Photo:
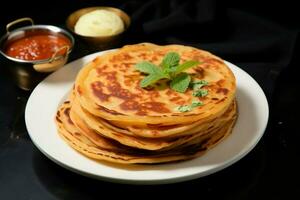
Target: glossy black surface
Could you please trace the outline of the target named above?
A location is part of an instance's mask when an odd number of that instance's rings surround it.
[[[195,197],[199,199],[207,198],[230,199],[298,199],[300,193],[298,180],[300,179],[299,149],[300,133],[299,127],[300,99],[299,67],[300,61],[300,42],[296,39],[290,63],[280,73],[274,83],[262,85],[269,95],[270,117],[267,129],[263,137],[256,147],[245,157],[233,165],[215,174],[195,180],[176,184],[153,186],[138,186],[114,184],[84,177],[69,171],[57,165],[44,156],[33,144],[27,132],[24,120],[24,110],[30,93],[17,88],[12,82],[4,64],[3,58],[0,59],[0,199],[29,199],[33,200],[72,199],[91,199],[112,198],[120,195],[124,197],[139,197],[138,194],[143,194],[142,198],[146,196],[156,198],[161,194],[183,196],[187,198]],[[250,7],[251,3],[245,4],[249,6],[238,4],[230,4],[231,6],[265,18],[272,19],[286,28],[297,32],[300,24],[288,10],[282,10],[281,14],[286,13],[284,17],[285,21],[273,10],[263,14],[261,8]],[[40,16],[39,20],[45,23],[54,23],[63,25],[67,13],[59,11],[54,21],[49,16],[41,17],[49,11],[51,17],[55,15],[51,11],[40,6],[42,11],[35,11],[35,15]],[[71,61],[93,52],[78,41],[76,48],[72,54]],[[1,33],[5,32],[2,27],[11,20],[6,14],[1,23]],[[85,4],[81,1],[76,1],[77,5],[68,7],[67,11]],[[242,59],[232,55],[231,60],[238,62]],[[253,72],[257,77],[264,83],[258,72]],[[293,11],[293,5],[284,5],[283,8],[287,7]],[[134,40],[129,37],[124,43],[130,43]],[[276,4],[275,10],[280,11],[280,6]],[[29,14],[23,10],[20,14]],[[267,4],[262,7],[268,8]]]

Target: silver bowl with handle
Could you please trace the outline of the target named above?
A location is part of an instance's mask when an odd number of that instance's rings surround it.
[[[63,66],[68,60],[68,56],[71,52],[74,46],[74,39],[72,35],[68,32],[60,27],[49,25],[35,25],[31,18],[21,18],[10,23],[6,25],[6,34],[1,37],[0,42],[0,52],[5,58],[5,64],[8,68],[10,72],[15,83],[21,88],[25,90],[30,90],[34,88],[40,81],[52,72]],[[55,37],[62,37],[68,41],[68,45],[61,46],[56,48],[54,52],[48,57],[43,59],[31,60],[22,59],[18,57],[14,57],[10,55],[8,55],[7,50],[13,42],[30,37],[40,35],[47,35]],[[16,25],[25,22],[30,24],[19,28],[13,29]]]

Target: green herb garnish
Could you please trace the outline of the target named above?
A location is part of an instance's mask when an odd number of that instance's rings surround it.
[[[174,90],[178,92],[184,93],[188,87],[191,80],[190,74],[189,76],[187,73],[181,73],[177,75],[170,83],[170,87]]]
[[[184,71],[201,63],[197,61],[187,61],[181,64],[179,64],[180,60],[180,57],[178,53],[174,52],[170,52],[165,55],[160,65],[158,66],[146,61],[141,62],[135,65],[136,69],[144,73],[148,74],[150,75],[146,76],[141,82],[140,85],[143,89],[144,88],[162,79],[169,79],[170,81],[170,87],[174,90],[181,93],[184,93],[187,89],[190,84],[191,80],[191,78],[189,74],[182,72]]]
[[[202,106],[203,104],[203,102],[199,101],[193,101],[191,105],[192,108],[199,107],[197,106]]]
[[[204,80],[202,80],[194,82],[191,84],[193,88],[193,96],[198,97],[203,97],[207,95],[208,95],[208,90],[204,89],[200,89],[204,86],[208,85],[208,82]]]
[[[208,90],[204,89],[201,89],[203,86],[208,85],[208,82],[204,80],[200,80],[200,81],[193,82],[189,85],[193,88],[193,96],[198,97],[203,97],[207,95],[208,95]],[[204,105],[203,104],[203,102],[199,101],[193,100],[191,104],[192,105],[183,105],[176,108],[178,111],[182,112],[186,112],[191,111],[193,108]]]
[[[144,73],[150,74],[142,80],[140,84],[141,87],[146,87],[149,85],[154,83],[159,80],[163,78],[168,78],[168,77],[162,70],[162,69],[153,64],[149,62],[141,62],[136,65],[136,69]]]
[[[187,112],[192,110],[192,107],[189,105],[182,105],[178,107],[177,106],[177,110],[181,112]]]
[[[200,89],[204,86],[208,85],[208,82],[204,80],[196,81],[191,83],[191,76],[187,73],[183,72],[192,67],[196,66],[200,64],[200,62],[191,60],[183,63],[179,65],[180,59],[179,53],[173,52],[168,52],[164,57],[162,61],[159,66],[149,62],[145,61],[139,63],[135,65],[136,69],[143,73],[148,74],[140,83],[140,87],[144,88],[162,79],[166,79],[170,80],[170,88],[178,92],[183,93],[187,90],[190,85],[193,89],[193,96],[198,97],[203,97],[207,95],[208,91],[204,89]],[[190,105],[182,105],[176,108],[179,112],[186,112],[190,111],[194,108],[204,104],[200,101],[193,100]]]
[[[198,80],[200,81],[196,81],[191,84],[192,86],[194,91],[199,89],[204,86],[208,85],[208,82],[204,80]]]
[[[204,89],[201,89],[197,90],[193,92],[193,96],[198,97],[203,97],[207,95],[208,95],[208,90]]]
[[[193,101],[191,105],[184,105],[177,107],[177,110],[181,112],[186,112],[190,111],[194,108],[200,106],[201,106],[204,104],[200,101]]]

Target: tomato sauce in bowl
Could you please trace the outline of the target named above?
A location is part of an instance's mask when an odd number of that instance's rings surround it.
[[[6,45],[5,54],[6,54],[11,57],[23,60],[32,61],[38,60],[42,60],[50,58],[58,51],[58,55],[62,55],[66,53],[66,49],[59,51],[60,47],[61,48],[65,46],[71,46],[71,43],[69,39],[62,35],[55,35],[47,33],[40,33],[42,34],[30,35],[26,36],[15,40],[10,42]]]
[[[25,90],[31,90],[42,80],[48,75],[54,71],[64,66],[68,59],[69,55],[73,49],[75,43],[74,38],[69,32],[59,27],[50,25],[34,25],[33,20],[29,18],[21,18],[6,25],[7,32],[0,39],[0,54],[6,58],[3,65],[5,65],[11,74],[13,80],[19,87]],[[30,21],[32,25],[17,28],[12,30],[11,26],[24,21]]]

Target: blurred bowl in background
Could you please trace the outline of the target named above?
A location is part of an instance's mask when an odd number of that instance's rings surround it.
[[[7,33],[0,38],[0,52],[6,59],[6,64],[10,72],[15,83],[21,88],[25,90],[31,90],[50,73],[62,67],[68,61],[68,56],[71,52],[74,46],[74,39],[72,35],[62,28],[50,25],[34,25],[32,18],[22,18],[9,23],[6,27]],[[11,28],[22,22],[30,22],[30,25],[25,26],[12,30],[14,28]]]
[[[86,43],[94,50],[103,50],[111,48],[113,48],[117,45],[118,45],[121,40],[122,37],[130,25],[130,17],[123,11],[117,8],[109,7],[90,7],[86,8],[83,8],[78,10],[74,12],[69,15],[66,21],[66,25],[69,30],[79,39],[82,40]],[[112,12],[118,16],[119,16],[122,21],[124,25],[124,28],[122,32],[116,34],[104,36],[88,36],[80,34],[75,31],[75,28],[76,24],[81,17],[85,15],[94,11],[96,10],[103,10],[107,11]]]

